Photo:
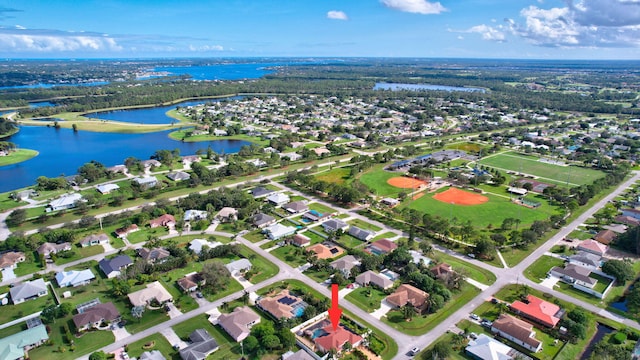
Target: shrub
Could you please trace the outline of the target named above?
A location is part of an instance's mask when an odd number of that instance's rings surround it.
[[[627,336],[626,334],[621,332],[618,332],[614,334],[612,338],[612,341],[617,344],[622,344],[627,340]]]

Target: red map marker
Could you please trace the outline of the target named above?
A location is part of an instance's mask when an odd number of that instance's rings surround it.
[[[339,307],[338,302],[338,284],[332,284],[332,307],[328,311],[329,317],[333,327],[333,330],[336,331],[341,317],[342,311]]]

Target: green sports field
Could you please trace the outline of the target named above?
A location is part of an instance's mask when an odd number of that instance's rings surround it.
[[[455,217],[460,224],[470,220],[475,227],[480,229],[485,228],[490,224],[495,228],[500,226],[505,218],[517,218],[521,219],[520,228],[527,227],[536,220],[545,220],[555,213],[554,208],[543,199],[537,197],[534,199],[542,204],[538,209],[532,209],[512,203],[509,199],[486,193],[482,195],[489,198],[489,201],[483,204],[467,206],[459,205],[454,205],[433,199],[434,193],[430,193],[412,201],[408,200],[402,205],[427,213],[445,218],[450,220]],[[442,188],[438,192],[446,191],[449,188]]]
[[[525,155],[514,152],[508,152],[482,159],[479,164],[533,175],[538,177],[551,179],[564,185],[569,179],[569,183],[580,185],[592,183],[596,179],[604,177],[604,173],[600,171],[576,166],[561,166],[538,161],[539,157]],[[540,180],[544,182],[544,178]]]
[[[384,165],[378,165],[373,167],[365,173],[359,178],[361,182],[371,189],[374,194],[378,196],[390,196],[394,197],[402,191],[410,192],[412,189],[401,189],[388,184],[387,182],[390,178],[403,176],[403,173],[391,172],[383,170]]]

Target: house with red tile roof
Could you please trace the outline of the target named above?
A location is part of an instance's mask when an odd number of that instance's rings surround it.
[[[427,310],[429,294],[411,285],[407,284],[402,284],[397,288],[395,292],[388,296],[386,299],[388,303],[396,307],[402,307],[408,304],[412,305],[416,310],[417,312],[422,313]]]
[[[149,221],[149,225],[151,228],[164,227],[171,227],[175,225],[176,221],[173,215],[168,214],[164,214],[157,218]]]
[[[445,263],[441,263],[431,268],[430,270],[434,275],[436,278],[441,279],[445,279],[454,272],[454,271],[451,265]]]
[[[578,244],[577,249],[601,256],[602,256],[607,252],[608,248],[608,246],[594,240],[588,239]]]
[[[595,240],[603,244],[608,245],[617,237],[617,235],[614,231],[607,229],[608,230],[603,230],[597,233],[594,237]]]
[[[342,350],[344,345],[348,342],[355,348],[362,342],[363,338],[360,336],[348,330],[341,325],[340,324],[334,332],[333,326],[329,323],[321,329],[327,334],[316,337],[313,341],[319,351],[324,353],[329,352],[332,348],[339,352]]]
[[[374,242],[369,245],[366,250],[368,252],[377,255],[390,253],[399,246],[392,241],[387,239],[381,239]]]
[[[344,253],[344,249],[333,245],[327,246],[323,244],[315,244],[308,247],[306,251],[315,253],[316,257],[319,259],[328,259],[336,257],[341,255]]]
[[[552,328],[556,326],[560,320],[561,314],[561,310],[559,306],[528,294],[526,301],[515,301],[510,306],[511,310],[520,315],[545,326]]]

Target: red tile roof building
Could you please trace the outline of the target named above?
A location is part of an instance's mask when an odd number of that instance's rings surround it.
[[[560,319],[557,315],[560,311],[560,307],[552,303],[543,300],[531,295],[527,295],[526,302],[518,301],[513,302],[510,306],[513,311],[518,314],[529,319],[551,328],[555,327],[560,320]]]
[[[332,349],[336,349],[339,353],[348,341],[353,347],[357,347],[363,339],[362,337],[346,329],[340,324],[334,332],[332,324],[329,324],[322,329],[326,332],[326,335],[317,337],[313,340],[319,351],[324,353],[328,352]]]

